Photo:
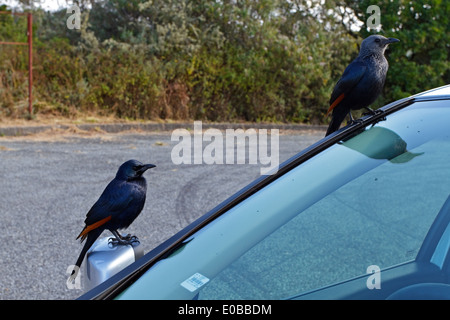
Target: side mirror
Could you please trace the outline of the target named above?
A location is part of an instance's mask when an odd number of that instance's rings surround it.
[[[87,292],[142,257],[144,254],[143,246],[138,242],[133,243],[133,245],[112,245],[109,241],[109,237],[105,237],[97,240],[88,251],[86,254],[84,265],[82,272],[82,277],[83,289]]]

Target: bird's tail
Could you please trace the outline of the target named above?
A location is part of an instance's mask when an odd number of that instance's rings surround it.
[[[339,112],[338,113],[336,109],[334,109],[332,114],[332,118],[328,128],[325,136],[327,136],[336,131],[340,128],[341,124],[344,120],[347,115],[347,113]]]
[[[73,282],[77,276],[82,263],[87,252],[100,235],[102,233],[103,229],[95,229],[90,231],[87,235],[87,239],[75,264],[75,266],[70,277],[69,278],[68,282]]]

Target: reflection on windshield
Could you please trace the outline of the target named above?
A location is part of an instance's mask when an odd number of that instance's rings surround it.
[[[422,155],[424,153],[412,153],[407,150],[407,144],[398,134],[391,130],[383,127],[371,127],[371,128],[363,132],[357,136],[342,143],[342,145],[359,152],[373,159],[383,159],[391,161],[394,163],[404,163],[412,160],[414,157]]]
[[[118,297],[124,299],[268,299],[285,298],[296,294],[363,274],[368,266],[375,264],[382,268],[414,259],[430,225],[448,196],[450,183],[450,128],[446,122],[450,117],[450,108],[439,107],[440,101],[417,103],[390,116],[384,121],[346,141],[335,145],[298,166],[234,207],[194,234],[189,243],[176,253],[158,262]]]

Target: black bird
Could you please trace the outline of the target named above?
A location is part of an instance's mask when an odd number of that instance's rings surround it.
[[[115,237],[114,242],[122,244],[130,244],[138,239],[129,235],[125,236],[120,235],[117,230],[126,228],[133,222],[143,209],[146,198],[147,183],[142,174],[149,169],[156,166],[152,164],[143,164],[136,160],[129,160],[122,164],[119,168],[115,177],[107,186],[97,201],[88,212],[84,221],[86,225],[76,239],[81,238],[81,242],[87,239],[85,244],[76,263],[76,267],[71,274],[70,281],[73,281],[76,277],[79,269],[86,253],[103,231],[107,229],[111,231]]]
[[[367,107],[375,101],[382,91],[385,81],[388,68],[388,62],[383,54],[390,43],[398,42],[400,40],[393,38],[389,38],[379,35],[371,35],[362,41],[360,51],[358,57],[349,64],[345,70],[342,76],[335,86],[331,95],[330,104],[327,115],[332,111],[332,118],[325,136],[337,131],[345,118],[348,114],[352,122],[351,110],[356,110],[364,108],[368,109],[371,114],[373,111]]]

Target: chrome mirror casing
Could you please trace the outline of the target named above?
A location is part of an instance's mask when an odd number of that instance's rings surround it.
[[[84,291],[88,291],[100,284],[114,275],[143,256],[144,254],[143,246],[137,241],[130,245],[114,245],[109,242],[110,237],[104,237],[97,240],[87,252],[82,274],[82,282]]]

